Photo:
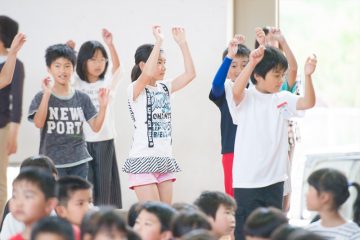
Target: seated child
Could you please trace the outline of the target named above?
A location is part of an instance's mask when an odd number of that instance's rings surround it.
[[[51,217],[46,217],[42,219],[34,225],[31,235],[31,239],[29,240],[75,240],[74,235],[73,229],[70,223],[67,221],[63,219],[53,216],[49,216]]]
[[[211,231],[211,226],[208,220],[207,219],[206,215],[198,210],[184,210],[180,212],[174,217],[174,218],[172,222],[172,232],[173,236],[175,239],[179,239],[191,231],[197,229],[202,229]]]

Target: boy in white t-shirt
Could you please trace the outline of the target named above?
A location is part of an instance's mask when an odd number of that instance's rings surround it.
[[[286,91],[279,92],[288,64],[285,56],[275,48],[261,46],[251,52],[249,62],[235,81],[234,85],[227,85],[227,100],[234,123],[238,125],[235,142],[233,172],[233,179],[234,197],[237,203],[235,236],[237,240],[244,239],[243,226],[248,215],[256,208],[271,206],[282,209],[283,185],[287,177],[286,171],[287,163],[287,122],[289,118],[301,115],[301,111],[313,107],[315,103],[315,93],[313,88],[311,76],[316,66],[316,57],[312,56],[307,59],[305,67],[305,94],[302,98]],[[246,89],[249,77],[255,87]]]

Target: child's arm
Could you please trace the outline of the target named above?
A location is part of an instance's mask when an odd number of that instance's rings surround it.
[[[287,81],[289,89],[291,89],[294,85],[296,80],[298,67],[296,59],[287,42],[283,34],[281,33],[280,29],[272,28],[270,31],[272,35],[279,43],[283,50],[288,61],[288,66],[289,64],[288,70],[288,74]]]
[[[116,70],[120,67],[120,62],[118,54],[115,47],[113,43],[113,40],[112,33],[107,30],[108,29],[103,29],[102,32],[102,36],[104,41],[108,47],[109,48],[112,62],[112,74],[114,74]]]
[[[7,59],[1,71],[0,76],[0,90],[10,84],[13,78],[13,75],[16,63],[16,57],[17,53],[21,48],[25,42],[26,40],[26,36],[22,33],[18,33],[15,37],[12,43],[8,54]]]
[[[244,91],[251,75],[256,66],[261,60],[263,58],[264,54],[265,47],[261,44],[259,47],[251,52],[249,58],[249,62],[241,72],[239,76],[236,78],[235,83],[232,90],[233,92],[233,98],[236,105],[240,104],[244,97]]]
[[[134,82],[133,89],[133,101],[137,100],[136,99],[154,77],[154,74],[156,71],[157,66],[160,53],[161,46],[163,41],[163,36],[161,32],[160,26],[153,26],[152,30],[154,36],[156,40],[154,47],[146,63],[141,62],[140,64],[144,64],[144,67],[141,74],[138,79]]]
[[[99,103],[99,111],[96,117],[93,118],[88,121],[89,124],[91,128],[94,132],[98,132],[100,131],[104,121],[108,104],[109,96],[109,89],[104,88],[100,88],[99,91],[99,97],[98,95]]]
[[[172,82],[172,86],[171,91],[172,93],[177,91],[183,88],[184,87],[193,80],[196,76],[196,72],[187,42],[184,28],[183,28],[176,27],[172,28],[172,34],[175,40],[179,46],[181,50],[183,57],[184,62],[185,72],[175,78]]]
[[[305,90],[304,97],[299,98],[299,99],[296,106],[297,110],[305,110],[311,108],[315,105],[316,98],[311,76],[314,72],[316,68],[317,63],[317,59],[315,55],[313,54],[307,58],[304,69],[305,79]]]
[[[50,85],[50,78],[48,77],[44,79],[43,80],[42,82],[43,94],[39,107],[34,116],[34,123],[37,128],[43,128],[45,124],[48,111],[48,104],[51,94],[52,87]]]
[[[225,86],[224,85],[226,78],[228,72],[232,62],[232,60],[235,56],[237,52],[239,41],[243,42],[244,37],[241,35],[237,35],[229,42],[228,49],[228,53],[226,57],[224,59],[213,80],[212,85],[211,92],[214,98],[216,99],[220,97],[224,94],[225,90]]]

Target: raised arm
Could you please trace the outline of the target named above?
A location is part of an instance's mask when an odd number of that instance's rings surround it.
[[[16,57],[18,52],[26,41],[26,36],[22,33],[18,33],[14,38],[7,56],[7,59],[1,71],[0,76],[0,89],[4,88],[5,87],[11,83],[13,76],[16,63]]]
[[[98,100],[99,98],[99,111],[96,117],[93,118],[88,121],[88,123],[93,131],[95,132],[99,132],[100,131],[104,121],[105,117],[109,99],[109,89],[105,88],[101,88],[99,91]]]
[[[314,72],[316,68],[317,63],[317,59],[315,55],[313,53],[312,55],[308,57],[305,63],[304,71],[305,79],[305,90],[304,97],[301,97],[297,102],[297,110],[305,110],[311,108],[315,105],[316,99],[315,93],[312,81],[312,75]]]
[[[34,116],[34,123],[37,128],[43,128],[45,124],[48,111],[48,104],[51,94],[52,87],[50,85],[50,78],[48,77],[44,79],[43,78],[42,85],[43,91],[43,95],[38,109]]]
[[[233,87],[233,95],[234,101],[236,105],[240,104],[244,97],[244,91],[248,82],[249,78],[250,78],[252,73],[256,66],[261,60],[263,58],[264,54],[265,47],[261,44],[259,47],[251,52],[249,58],[249,62],[241,72],[239,76],[236,78],[235,83]]]
[[[175,92],[183,88],[184,87],[193,80],[196,76],[195,66],[194,66],[193,62],[187,42],[184,28],[177,27],[173,27],[175,28],[172,28],[172,34],[174,38],[174,39],[179,46],[181,50],[183,56],[184,64],[185,71],[174,79],[172,83],[172,87],[171,92]]]
[[[288,72],[287,81],[289,89],[291,89],[294,85],[296,81],[298,67],[296,59],[284,36],[280,30],[280,29],[275,28],[271,28],[269,34],[271,34],[274,39],[278,41],[282,49],[283,50],[288,61]]]
[[[163,41],[163,35],[161,34],[161,30],[160,26],[153,26],[152,30],[156,41],[152,51],[146,63],[142,62],[139,63],[144,65],[143,66],[142,72],[139,77],[134,83],[133,90],[133,100],[135,101],[136,99],[144,89],[150,82],[154,78],[160,53],[161,46]]]
[[[227,76],[227,74],[231,65],[232,61],[236,54],[238,49],[238,45],[240,42],[244,43],[244,36],[240,35],[236,35],[229,43],[228,48],[228,53],[224,59],[213,80],[212,85],[211,92],[214,98],[218,98],[222,96],[224,94],[225,90],[224,84]]]
[[[114,74],[116,70],[120,67],[120,60],[117,52],[115,47],[113,43],[113,37],[111,32],[104,28],[102,31],[102,36],[104,41],[109,49],[111,57],[112,63],[112,74]]]

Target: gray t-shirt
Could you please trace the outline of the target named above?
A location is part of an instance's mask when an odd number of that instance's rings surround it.
[[[48,111],[45,124],[40,132],[41,136],[40,141],[40,148],[39,152],[51,158],[54,162],[57,168],[61,168],[72,167],[86,162],[92,160],[92,158],[88,152],[86,146],[83,133],[83,122],[88,121],[97,115],[97,111],[90,99],[88,95],[79,91],[75,90],[72,95],[65,97],[61,97],[51,94],[48,105]],[[28,121],[33,121],[35,115],[40,105],[43,94],[43,92],[39,92],[35,96],[30,105],[28,116]]]

